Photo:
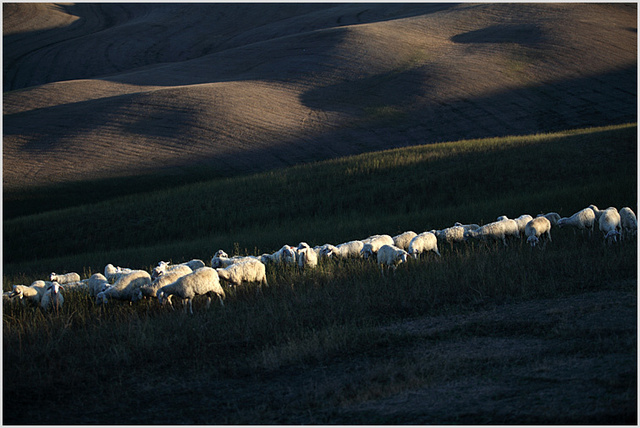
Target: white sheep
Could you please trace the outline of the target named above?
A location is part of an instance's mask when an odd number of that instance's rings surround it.
[[[323,254],[331,259],[335,256],[339,258],[361,258],[361,252],[364,246],[364,242],[360,240],[352,240],[335,246],[328,244],[324,247]]]
[[[13,285],[12,290],[10,297],[13,298],[17,297],[24,304],[25,301],[29,301],[34,304],[39,305],[44,294],[49,286],[53,282],[38,281],[34,281],[30,286],[20,285]]]
[[[595,220],[598,221],[600,217],[605,210],[602,210],[598,209],[598,207],[592,204],[589,207],[587,207],[593,211],[595,216]]]
[[[403,249],[395,246],[386,244],[382,246],[377,253],[377,261],[380,266],[382,275],[384,275],[384,267],[386,266],[388,270],[393,268],[394,275],[398,265],[402,263],[406,263],[408,261],[409,253]]]
[[[455,226],[454,226],[440,230],[436,230],[430,231],[435,234],[438,240],[449,244],[452,250],[454,245],[452,244],[462,242],[465,240],[465,228],[462,226]]]
[[[104,271],[104,275],[110,283],[116,282],[120,277],[130,273],[134,270],[128,268],[116,267],[112,264],[107,264]]]
[[[63,284],[79,282],[81,281],[80,275],[74,272],[63,274],[57,274],[53,271],[50,275],[50,282],[56,282],[59,284]]]
[[[622,236],[623,238],[635,236],[637,235],[637,219],[635,214],[631,208],[627,207],[622,207],[619,212],[621,229],[623,234]]]
[[[459,226],[464,228],[465,232],[466,232],[469,230],[476,230],[480,228],[481,227],[477,224],[463,224],[459,222],[454,223],[454,226]]]
[[[153,280],[161,275],[166,273],[171,270],[183,266],[187,266],[193,271],[205,266],[205,264],[202,260],[198,259],[193,259],[189,261],[179,264],[171,265],[170,262],[160,261],[156,267],[152,270],[151,275],[151,279]]]
[[[258,259],[257,257],[253,256],[237,256],[229,257],[223,250],[219,250],[214,256],[211,260],[211,268],[224,268],[236,263],[249,259],[249,258]]]
[[[516,224],[518,229],[519,235],[521,236],[525,235],[525,228],[529,221],[530,221],[534,218],[530,215],[526,214],[524,214],[513,220]],[[501,216],[496,219],[499,221],[508,220],[510,219],[506,216]]]
[[[406,251],[408,248],[410,241],[418,234],[412,231],[407,231],[405,232],[395,236],[392,238],[395,246],[402,249]]]
[[[593,230],[596,217],[594,210],[590,207],[581,210],[573,214],[572,216],[560,218],[557,223],[558,227],[562,228],[568,226],[574,228],[574,234],[576,230],[582,231],[587,230],[590,237]]]
[[[64,302],[64,298],[62,294],[63,287],[58,283],[54,281],[53,283],[46,288],[46,290],[41,299],[40,306],[46,310],[50,307],[57,311],[57,310],[61,309]]]
[[[550,212],[546,214],[538,214],[537,217],[541,217],[542,216],[548,219],[549,220],[552,227],[558,225],[558,221],[561,217],[558,213],[554,212]]]
[[[311,248],[302,248],[297,251],[298,267],[302,270],[309,268],[315,268],[318,263],[318,256],[316,252]]]
[[[296,254],[295,249],[288,245],[284,245],[281,249],[276,252],[272,254],[264,254],[260,257],[260,261],[265,265],[270,263],[273,264],[296,265]]]
[[[605,241],[609,243],[617,241],[617,236],[620,235],[620,228],[621,218],[618,211],[615,207],[610,207],[605,210],[601,211],[598,221],[599,229],[603,234]]]
[[[511,220],[502,220],[487,224],[475,230],[467,230],[465,237],[477,239],[487,242],[488,241],[502,241],[505,247],[508,246],[506,239],[507,236],[513,235],[514,231],[519,234],[515,221]]]
[[[111,285],[105,276],[100,273],[95,273],[87,280],[86,285],[87,283],[87,288],[91,297],[96,297],[100,292],[104,291],[111,286]]]
[[[394,243],[393,238],[388,235],[373,235],[363,240],[363,247],[360,253],[362,257],[366,259],[376,254],[380,248],[384,245],[393,245]]]
[[[226,268],[216,268],[219,277],[234,286],[239,286],[244,282],[255,282],[259,283],[258,291],[260,291],[263,285],[268,286],[266,275],[266,267],[260,260],[250,259],[245,261],[231,265]]]
[[[409,246],[408,253],[416,259],[423,253],[430,251],[432,251],[439,256],[441,255],[438,250],[437,243],[437,239],[435,234],[431,231],[427,231],[419,234],[411,240]]]
[[[120,300],[129,300],[132,302],[142,299],[142,292],[140,291],[140,287],[151,284],[151,278],[149,273],[143,270],[135,270],[130,273],[125,274],[118,279],[112,286],[101,292],[96,295],[98,305],[99,303],[108,303],[108,298],[112,298]]]
[[[527,241],[531,246],[535,246],[539,242],[540,238],[545,233],[549,241],[551,241],[551,223],[545,216],[540,216],[528,222],[525,228],[525,236],[527,237]]]
[[[221,286],[218,274],[214,268],[206,267],[202,267],[186,275],[179,278],[175,281],[160,288],[156,294],[160,304],[164,304],[167,300],[171,304],[171,296],[177,296],[183,300],[185,311],[188,303],[190,313],[193,314],[192,304],[194,297],[201,295],[207,295],[208,299],[206,306],[207,310],[211,303],[212,294],[216,294],[222,306],[224,306],[225,293]]]
[[[175,266],[165,273],[152,280],[151,284],[141,286],[140,289],[143,297],[157,297],[157,291],[163,287],[174,282],[181,277],[192,273],[193,271],[187,264]]]

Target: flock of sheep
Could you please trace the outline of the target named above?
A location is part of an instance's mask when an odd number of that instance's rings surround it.
[[[362,240],[350,241],[336,246],[328,244],[312,248],[303,242],[296,247],[285,245],[275,253],[258,256],[239,256],[229,257],[223,250],[218,251],[211,260],[211,267],[206,266],[202,260],[195,259],[185,263],[174,265],[162,261],[150,272],[106,265],[104,274],[98,273],[83,281],[77,273],[58,274],[52,273],[48,281],[37,280],[29,286],[16,285],[2,296],[4,301],[28,301],[45,309],[60,309],[64,303],[63,290],[77,288],[85,290],[100,304],[106,304],[110,298],[135,302],[145,298],[157,298],[161,305],[168,303],[173,307],[171,300],[174,296],[183,300],[184,309],[193,313],[192,303],[195,296],[207,296],[207,309],[213,297],[217,297],[222,306],[225,293],[221,285],[221,279],[234,288],[249,283],[258,283],[258,293],[263,286],[267,286],[266,265],[298,266],[301,270],[315,268],[321,258],[355,258],[376,259],[384,276],[384,269],[395,269],[411,257],[416,258],[431,251],[439,256],[438,243],[453,245],[471,239],[502,242],[506,247],[508,238],[525,238],[531,246],[535,246],[542,240],[551,241],[551,227],[570,227],[591,234],[597,225],[606,243],[610,244],[620,239],[634,238],[637,234],[637,219],[633,211],[626,206],[619,211],[613,207],[602,210],[593,205],[562,219],[558,213],[541,214],[535,218],[527,214],[511,220],[503,215],[494,222],[483,225],[456,223],[451,227],[440,230],[431,230],[419,234],[409,231],[393,237],[386,235],[375,235]]]

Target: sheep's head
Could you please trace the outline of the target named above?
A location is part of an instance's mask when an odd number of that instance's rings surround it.
[[[21,285],[15,285],[14,284],[13,289],[10,295],[11,298],[18,296],[21,300],[23,297],[23,291],[25,286]]]
[[[52,272],[50,275],[50,281],[55,281],[57,278],[57,276],[55,272]]]
[[[96,301],[97,304],[104,304],[108,303],[108,301],[105,293],[104,291],[97,294]]]
[[[539,238],[535,236],[529,236],[527,239],[527,241],[532,247],[539,243]]]
[[[215,253],[214,257],[223,257],[227,258],[229,257],[227,253],[224,250],[220,249]]]

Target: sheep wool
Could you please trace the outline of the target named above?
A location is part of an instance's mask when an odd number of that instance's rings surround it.
[[[135,270],[130,273],[125,274],[118,279],[112,286],[97,294],[97,303],[107,303],[109,298],[120,300],[125,300],[136,301],[142,298],[142,292],[140,291],[140,287],[151,284],[151,278],[148,272],[141,270]]]
[[[594,210],[590,207],[578,211],[569,217],[560,218],[556,224],[561,228],[567,226],[574,228],[574,233],[577,229],[581,231],[587,230],[590,236],[593,229],[596,216]]]
[[[255,282],[259,283],[259,292],[263,285],[268,286],[266,275],[266,267],[260,260],[251,259],[226,267],[228,268],[217,268],[216,270],[220,278],[235,286],[239,286],[244,282],[250,283]]]
[[[619,210],[621,228],[624,238],[638,235],[637,234],[637,219],[635,214],[631,208],[627,207],[624,207]]]
[[[80,282],[81,279],[78,273],[73,272],[61,275],[62,274],[57,274],[53,272],[50,275],[50,281],[55,282],[59,284],[64,284],[69,283]]]
[[[541,236],[545,233],[549,241],[551,241],[551,223],[545,216],[541,216],[535,218],[528,222],[525,228],[525,236],[527,237],[527,241],[531,246],[535,246],[539,241]]]
[[[54,282],[48,286],[46,290],[41,299],[40,305],[43,309],[47,310],[51,308],[55,310],[60,310],[64,302],[64,298],[62,294],[62,287],[58,282]]]
[[[96,297],[101,292],[106,290],[111,285],[105,276],[100,273],[96,273],[91,276],[87,281],[86,286],[87,284],[87,289],[91,297]]]
[[[412,231],[407,231],[403,233],[398,235],[397,235],[392,238],[395,246],[402,249],[406,251],[408,248],[410,241],[418,234]]]
[[[384,268],[386,265],[387,270],[391,269],[395,272],[399,264],[405,263],[408,261],[409,253],[403,249],[392,245],[384,245],[377,251],[377,261],[380,266],[382,275],[384,275]]]
[[[601,211],[600,216],[598,220],[599,228],[603,234],[605,241],[609,243],[617,241],[617,236],[620,235],[620,228],[621,218],[616,208],[614,207],[610,207],[605,210]]]
[[[375,235],[363,240],[363,247],[360,252],[363,258],[367,259],[371,256],[375,255],[378,251],[383,245],[395,245],[392,237],[388,235]]]
[[[154,279],[150,284],[141,286],[140,289],[143,297],[157,297],[157,291],[161,288],[176,281],[181,277],[185,276],[193,272],[191,268],[185,264],[186,265],[179,265]]]
[[[435,234],[431,231],[427,231],[420,234],[413,238],[410,242],[409,246],[408,253],[416,259],[423,253],[431,251],[435,253],[439,256],[441,255],[438,250],[437,243],[437,238]]]
[[[225,294],[221,286],[218,274],[214,268],[206,267],[202,267],[186,275],[179,278],[173,282],[160,288],[156,294],[160,304],[164,304],[167,300],[171,305],[171,296],[176,296],[182,299],[186,311],[188,303],[190,313],[193,314],[192,304],[194,297],[202,295],[207,295],[208,299],[206,306],[207,310],[211,303],[212,294],[216,294],[222,306],[224,305],[223,301]]]
[[[298,267],[302,270],[309,268],[315,268],[318,263],[318,257],[316,252],[311,248],[303,248],[298,250]]]

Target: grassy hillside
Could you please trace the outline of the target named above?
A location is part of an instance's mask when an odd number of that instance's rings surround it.
[[[376,263],[364,260],[324,261],[312,272],[271,266],[266,270],[270,286],[257,296],[253,289],[227,289],[226,305],[204,309],[204,300],[196,301],[194,316],[160,307],[155,300],[130,304],[116,301],[100,307],[82,291],[67,291],[63,310],[49,314],[29,305],[3,304],[4,396],[4,424],[98,424],[413,423],[634,423],[637,416],[636,354],[637,246],[633,239],[607,247],[598,232],[592,237],[556,228],[548,245],[532,249],[522,241],[511,241],[508,247],[470,243],[451,248],[441,245],[441,258],[433,255],[401,265],[395,275],[381,276]],[[224,179],[6,221],[3,288],[41,278],[51,271],[78,270],[85,277],[109,263],[148,269],[160,259],[182,260],[193,257],[209,258],[220,247],[232,253],[271,251],[286,243],[336,243],[373,234],[446,227],[455,221],[484,223],[503,215],[557,211],[566,216],[589,204],[637,207],[635,124],[531,136],[454,142],[373,153],[232,179]],[[36,399],[42,412],[21,411]]]
[[[486,223],[501,215],[516,216],[526,212],[532,214],[555,211],[567,216],[591,203],[601,206],[637,206],[636,164],[637,150],[635,124],[530,136],[461,141],[398,149],[305,165],[244,177],[216,180],[4,221],[5,273],[29,272],[45,274],[53,270],[81,270],[89,266],[99,271],[108,263],[124,266],[150,266],[162,259],[182,260],[194,257],[208,260],[220,247],[230,251],[236,247],[242,252],[257,253],[275,251],[285,243],[296,244],[303,240],[313,245],[363,238],[375,233],[395,234],[408,230],[421,231],[451,226],[455,221]]]
[[[122,194],[149,191],[159,184],[187,183],[215,177],[228,177],[383,149],[465,139],[515,135],[636,122],[637,42],[637,10],[634,4],[293,4],[289,5],[249,4],[156,5],[96,4],[58,5],[16,3],[4,5],[3,186],[6,218],[82,204]]]

